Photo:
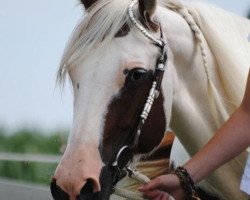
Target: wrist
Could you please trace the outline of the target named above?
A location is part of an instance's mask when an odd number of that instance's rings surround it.
[[[180,185],[183,190],[185,194],[186,198],[185,198],[186,200],[199,199],[198,194],[196,188],[196,187],[193,180],[187,171],[184,167],[177,167],[174,172],[174,173],[179,179]]]
[[[189,175],[195,184],[197,184],[200,180],[199,176],[201,171],[197,171],[198,169],[198,167],[196,171],[196,166],[194,166],[190,163],[189,165],[189,162],[184,165],[183,166],[186,170]]]

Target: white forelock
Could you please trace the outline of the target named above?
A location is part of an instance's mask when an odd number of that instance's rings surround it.
[[[106,45],[109,45],[112,40],[115,36],[118,30],[126,23],[130,24],[130,21],[128,19],[127,10],[130,0],[122,0],[124,1],[116,0],[99,0],[94,6],[89,8],[73,32],[66,48],[63,55],[58,72],[58,80],[63,82],[65,76],[72,66],[75,66],[79,59],[91,54],[92,50],[96,48],[105,48]]]

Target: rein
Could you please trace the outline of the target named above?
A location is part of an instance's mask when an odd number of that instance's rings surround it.
[[[140,120],[137,124],[135,134],[128,138],[127,143],[120,149],[116,155],[116,159],[112,162],[111,166],[110,166],[114,173],[113,186],[114,187],[118,181],[119,181],[127,175],[135,179],[139,179],[139,181],[145,183],[149,181],[149,179],[138,172],[134,170],[131,164],[133,160],[133,157],[138,146],[139,138],[141,134],[141,131],[147,119],[150,112],[155,99],[159,96],[162,83],[163,76],[166,69],[168,45],[164,41],[163,33],[160,25],[160,31],[161,35],[159,39],[150,34],[136,19],[133,11],[133,7],[137,2],[137,0],[133,0],[128,8],[128,14],[130,19],[135,26],[140,30],[143,35],[152,41],[154,45],[160,49],[160,54],[157,61],[155,68],[154,75],[151,88],[148,95],[144,108],[140,116]],[[119,191],[122,189],[116,189]]]

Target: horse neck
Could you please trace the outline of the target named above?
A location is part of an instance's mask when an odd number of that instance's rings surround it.
[[[193,31],[187,21],[176,12],[166,9],[160,9],[159,14],[162,26],[170,47],[169,66],[173,74],[173,86],[174,90],[171,123],[171,127],[177,135],[181,141],[185,141],[185,146],[189,152],[192,154],[208,141],[211,136],[225,120],[229,114],[222,104],[220,105],[226,114],[222,118],[220,115],[216,121],[214,117],[217,113],[212,113],[214,112],[211,108],[214,100],[212,98],[209,93],[209,86],[208,79],[204,65],[204,61],[201,52],[201,50]],[[207,59],[207,64],[209,67],[209,76],[211,82],[214,86],[215,91],[212,93],[220,94],[217,100],[226,97],[221,80],[216,70],[217,66],[216,62],[202,34],[200,35],[205,50]],[[188,132],[191,134],[186,134]]]

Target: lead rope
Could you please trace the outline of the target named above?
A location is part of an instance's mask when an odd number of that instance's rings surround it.
[[[144,200],[142,193],[134,192],[124,189],[118,187],[114,187],[114,192],[112,193],[123,198],[131,200]],[[135,170],[130,170],[128,176],[133,179],[139,182],[140,183],[144,184],[150,182],[150,179],[146,176],[140,173],[139,171]]]
[[[112,193],[120,197],[130,200],[145,200],[142,193],[134,192],[124,189],[118,187],[114,187],[114,192]],[[140,183],[144,184],[150,182],[150,180],[149,178],[138,171],[136,170],[129,169],[129,174],[128,176],[133,179],[139,182]],[[170,195],[169,200],[174,200],[173,197],[172,198]]]

